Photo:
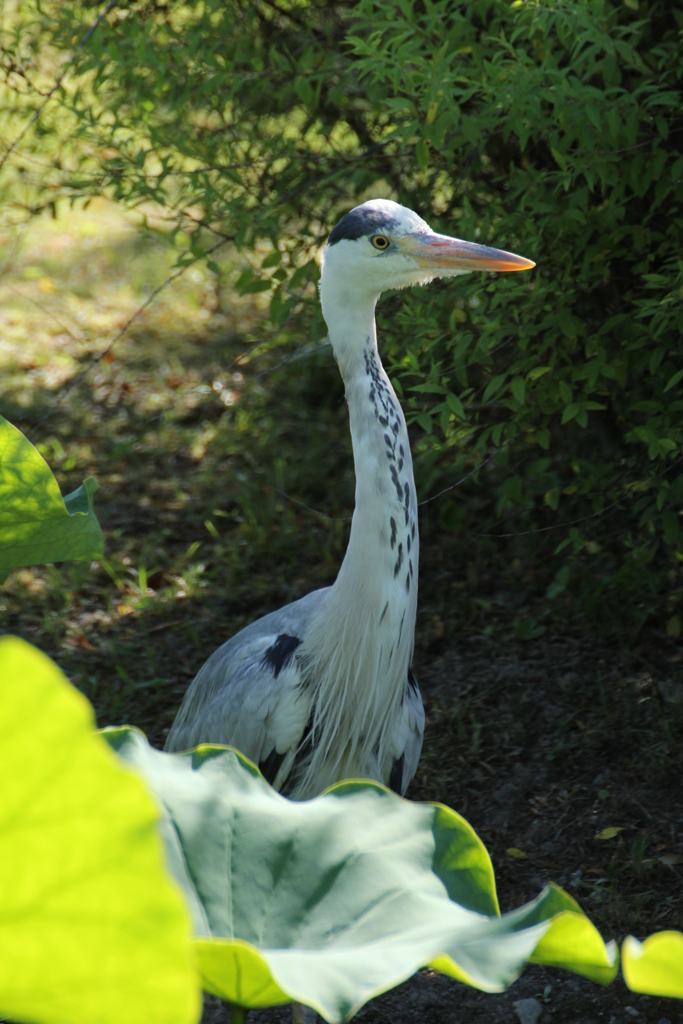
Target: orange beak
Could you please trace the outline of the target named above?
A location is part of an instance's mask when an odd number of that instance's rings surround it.
[[[419,237],[411,254],[422,268],[430,268],[437,267],[465,272],[478,270],[483,271],[508,272],[527,270],[535,266],[534,262],[512,253],[438,234],[426,234]]]

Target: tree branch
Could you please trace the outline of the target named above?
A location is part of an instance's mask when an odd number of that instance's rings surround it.
[[[16,148],[26,135],[30,129],[39,119],[47,103],[60,86],[67,72],[74,62],[76,57],[91,37],[101,22],[116,4],[119,0],[109,0],[108,4],[88,30],[71,58],[65,65],[54,84],[45,96],[43,101],[18,136],[9,146],[0,160],[0,172]]]

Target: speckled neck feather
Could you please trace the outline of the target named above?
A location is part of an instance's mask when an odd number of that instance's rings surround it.
[[[419,544],[416,495],[405,418],[378,354],[374,318],[375,296],[360,302],[356,294],[351,308],[344,294],[329,296],[323,291],[323,306],[332,344],[344,380],[349,411],[356,477],[355,508],[347,551],[336,582],[301,646],[300,657],[314,689],[310,755],[303,763],[291,795],[304,799],[341,778],[364,776],[388,779],[391,763],[391,729],[399,711],[412,658],[416,609]]]

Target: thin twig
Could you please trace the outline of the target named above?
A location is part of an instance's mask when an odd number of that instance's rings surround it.
[[[418,508],[434,500],[463,483],[494,458],[509,444],[519,435],[520,431],[511,438],[484,461],[480,463],[469,473],[456,482],[430,498],[418,503]],[[294,504],[298,505],[315,515],[323,519],[334,522],[350,522],[352,517],[333,517],[319,511],[309,506],[278,488],[272,488],[278,493]]]
[[[64,330],[75,343],[82,344],[83,340],[76,337],[67,325],[66,325],[47,307],[42,304],[32,297],[23,293],[5,282],[4,286],[10,291],[24,300],[31,303],[43,313],[50,318]]]
[[[525,531],[505,533],[473,533],[472,536],[492,538],[509,538],[525,536],[547,532],[572,526],[604,515],[611,510],[615,510],[625,499],[621,498],[597,512],[572,520],[549,526]],[[625,496],[627,500],[631,496]]]
[[[650,479],[646,487],[627,493],[601,510],[574,520],[564,522],[550,526],[526,531],[507,533],[473,533],[473,536],[495,538],[509,538],[525,536],[547,532],[572,526],[604,515],[609,512],[614,510],[620,505],[631,500],[648,488],[683,460],[683,455]]]
[[[9,271],[12,263],[22,240],[22,234],[18,228],[16,232],[16,236],[11,249],[0,271],[0,279],[6,275]]]
[[[509,538],[525,536],[542,533],[565,528],[605,515],[614,510],[625,501],[632,500],[638,492],[633,491],[607,506],[602,510],[580,518],[546,527],[514,533],[482,533],[472,532],[471,536],[494,538]],[[456,488],[466,481],[493,459],[523,432],[519,431],[498,448],[486,459],[455,483],[450,485],[431,497],[418,503],[418,508],[437,499],[444,494]],[[278,493],[292,503],[301,507],[319,518],[332,522],[350,522],[353,517],[333,517],[321,512],[294,498],[286,492],[279,488],[272,488]],[[682,456],[649,481],[649,486],[683,460]]]
[[[443,495],[459,486],[471,477],[491,461],[520,435],[523,431],[518,431],[501,446],[494,451],[489,457],[477,465],[473,469],[454,484],[450,485],[431,497],[417,504],[419,508],[437,499]]]
[[[328,340],[325,338],[318,343],[304,342],[297,346],[293,353],[273,366],[257,374],[250,375],[247,382],[249,384],[264,377],[269,376],[276,371],[286,365],[297,360],[310,357],[318,351],[320,345],[324,344]]]
[[[224,370],[226,374],[232,372],[235,367],[245,365],[245,359],[250,362],[259,350],[264,348],[275,336],[281,333],[295,315],[299,304],[303,299],[305,292],[311,283],[310,279],[302,284],[291,310],[285,320],[257,343],[250,348],[239,353]],[[273,372],[291,359],[285,359],[279,364],[260,374],[251,379],[257,379]],[[293,358],[302,346],[298,346]]]
[[[290,502],[303,508],[322,519],[333,522],[347,522],[351,521],[352,517],[332,517],[317,510],[294,498],[279,488],[275,487],[272,489],[284,497]]]
[[[82,40],[76,48],[74,54],[64,67],[52,87],[47,93],[43,101],[18,136],[9,146],[0,160],[0,172],[8,159],[33,125],[38,121],[47,103],[60,86],[67,72],[75,61],[78,54],[89,40],[101,22],[116,4],[119,0],[109,0],[108,4],[88,30]]]

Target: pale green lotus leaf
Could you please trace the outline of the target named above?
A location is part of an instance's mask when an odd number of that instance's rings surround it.
[[[139,778],[122,764],[95,730],[91,706],[69,683],[51,660],[21,639],[0,637],[0,779],[0,1015],[15,1021],[50,1024],[192,1024],[199,1016],[200,995],[188,913],[178,888],[167,873],[158,828],[159,810]]]
[[[426,964],[485,991],[500,992],[516,978],[528,960],[565,966],[602,982],[610,981],[617,971],[617,947],[607,946],[570,896],[551,886],[532,903],[500,917],[492,867],[484,846],[466,821],[445,806],[407,802],[373,781],[345,781],[307,802],[291,802],[274,791],[250,762],[231,748],[203,746],[184,754],[165,754],[150,748],[142,734],[129,728],[104,731],[114,750],[137,768],[166,811],[163,829],[170,868],[182,886],[192,912],[203,987],[236,1005],[254,1008],[293,1000],[313,1007],[330,1023],[348,1019],[368,1000],[407,979]]]
[[[683,998],[683,933],[676,931],[663,931],[649,936],[642,943],[630,935],[625,940],[622,947],[622,969],[627,986],[636,992],[652,995]]]
[[[91,476],[75,491],[63,498],[56,480],[42,456],[20,431],[0,416],[0,581],[11,568],[56,562],[92,560],[103,555],[102,531],[93,510],[93,495],[99,486]]]

